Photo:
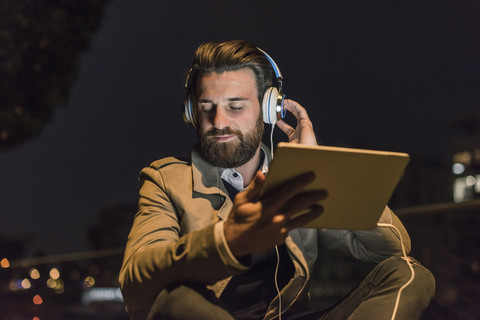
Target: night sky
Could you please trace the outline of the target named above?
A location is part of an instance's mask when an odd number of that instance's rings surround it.
[[[39,137],[27,141],[24,145],[0,154],[0,234],[11,237],[32,237],[31,252],[41,249],[48,253],[64,253],[88,249],[86,229],[96,223],[98,211],[107,206],[120,203],[135,203],[137,198],[137,177],[140,169],[156,159],[171,155],[185,155],[196,138],[195,130],[183,124],[179,106],[184,94],[182,77],[191,61],[194,50],[201,42],[248,39],[272,55],[283,73],[285,93],[308,109],[319,140],[325,145],[353,146],[411,153],[413,160],[446,163],[448,142],[455,134],[451,121],[480,109],[480,4],[474,0],[391,1],[387,0],[369,1],[225,1],[141,1],[113,0],[108,6],[100,28],[92,39],[90,50],[82,56],[76,82],[72,88],[68,105],[56,111],[53,120]]]

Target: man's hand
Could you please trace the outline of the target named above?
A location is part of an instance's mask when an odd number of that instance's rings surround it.
[[[284,104],[285,108],[294,115],[297,120],[296,128],[292,127],[282,120],[277,121],[277,126],[289,137],[289,142],[310,145],[317,145],[317,143],[312,123],[305,109],[301,105],[294,101],[289,99],[285,99]]]
[[[308,173],[298,176],[281,187],[273,194],[258,200],[266,177],[263,173],[257,172],[256,176],[247,189],[237,194],[234,200],[234,206],[230,215],[224,226],[225,238],[232,253],[238,257],[250,254],[263,252],[284,242],[290,230],[303,226],[320,215],[323,211],[323,207],[316,204],[327,197],[327,192],[323,190],[301,192],[303,189],[315,179],[314,173]],[[295,216],[303,211],[307,212],[299,216]]]

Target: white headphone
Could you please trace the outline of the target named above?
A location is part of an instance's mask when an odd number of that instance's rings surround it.
[[[283,79],[280,71],[274,60],[263,50],[257,47],[257,48],[268,60],[275,74],[276,80],[276,86],[269,87],[265,92],[263,96],[262,104],[263,122],[270,124],[275,124],[280,119],[284,119],[286,112],[284,105],[285,95],[282,90]],[[189,92],[190,80],[190,76],[192,72],[190,68],[184,84],[187,93],[182,106],[183,118],[186,123],[196,127],[197,125],[194,109],[194,104]]]

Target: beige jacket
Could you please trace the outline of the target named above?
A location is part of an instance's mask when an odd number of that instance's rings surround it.
[[[211,288],[219,296],[232,276],[242,272],[247,267],[228,258],[228,253],[225,249],[226,244],[220,242],[215,226],[219,221],[227,219],[232,207],[232,203],[220,177],[222,170],[206,162],[194,147],[191,153],[191,161],[186,161],[171,157],[156,161],[140,172],[139,207],[127,243],[119,279],[126,306],[133,319],[140,319],[149,309],[162,289],[170,284],[188,281],[202,283]],[[295,268],[294,276],[282,291],[282,312],[286,312],[294,306],[308,302],[308,285],[311,269],[317,258],[317,243],[330,248],[343,249],[359,259],[378,262],[392,255],[402,255],[397,235],[387,228],[377,228],[371,231],[365,231],[298,229],[291,231],[286,241],[287,248]],[[381,221],[394,223],[402,231],[405,246],[409,249],[410,245],[409,237],[399,220],[387,207],[382,216]],[[278,296],[271,303],[265,319],[272,319],[278,316]]]

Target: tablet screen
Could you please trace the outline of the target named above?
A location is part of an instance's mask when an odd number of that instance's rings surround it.
[[[324,211],[320,217],[304,227],[332,229],[372,230],[377,222],[389,200],[409,161],[409,155],[404,153],[322,146],[309,146],[282,142],[278,144],[266,178],[263,194],[267,195],[285,182],[303,173],[311,171],[315,172],[316,180],[304,190],[324,189],[328,191],[329,197],[319,203],[324,207]]]

